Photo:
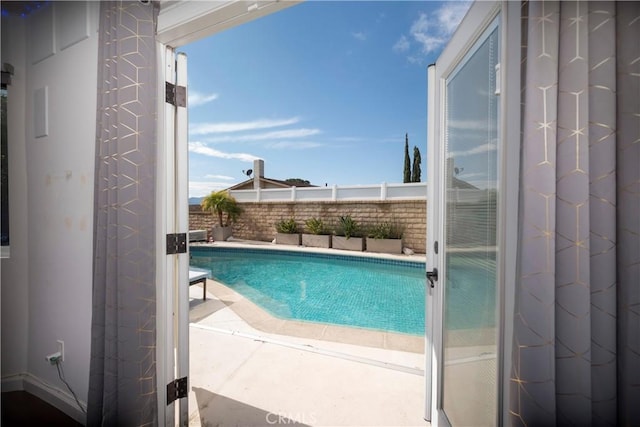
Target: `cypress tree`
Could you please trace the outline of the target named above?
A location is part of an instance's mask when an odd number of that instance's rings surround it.
[[[408,134],[405,134],[405,139],[404,160],[404,164],[403,183],[407,183],[411,182],[411,163],[409,154],[408,141]]]
[[[414,182],[421,182],[421,157],[420,152],[417,146],[414,146],[414,150],[413,167],[411,181]]]

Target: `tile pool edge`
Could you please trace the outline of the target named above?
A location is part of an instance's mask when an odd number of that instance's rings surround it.
[[[325,255],[341,257],[371,259],[372,260],[385,260],[405,262],[413,264],[426,263],[426,254],[405,255],[380,253],[375,253],[363,251],[353,251],[330,248],[321,248],[300,246],[288,245],[277,245],[273,243],[267,242],[233,241],[227,241],[225,242],[201,243],[194,242],[189,244],[189,248],[238,248],[271,251],[278,251]]]

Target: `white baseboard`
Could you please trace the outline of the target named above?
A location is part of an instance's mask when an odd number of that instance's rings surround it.
[[[23,391],[24,387],[23,380],[24,374],[11,374],[1,378],[1,392]]]
[[[72,395],[66,391],[50,384],[28,373],[20,373],[6,376],[2,378],[1,388],[2,392],[17,391],[25,391],[39,398],[60,410],[81,424],[86,425],[86,415],[79,407]],[[86,402],[79,401],[86,412]]]

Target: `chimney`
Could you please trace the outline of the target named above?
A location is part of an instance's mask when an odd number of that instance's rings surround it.
[[[261,185],[260,178],[264,178],[264,160],[260,159],[256,159],[255,161],[254,159],[254,166],[253,170],[254,174],[254,189],[262,188],[261,187]]]

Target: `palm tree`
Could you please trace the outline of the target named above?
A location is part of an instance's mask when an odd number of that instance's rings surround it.
[[[227,215],[227,220],[225,226],[231,225],[231,223],[235,223],[242,212],[242,208],[238,205],[235,199],[231,196],[229,196],[228,204],[224,207]]]
[[[201,205],[203,211],[209,211],[218,217],[218,223],[220,227],[229,226],[231,222],[235,222],[240,214],[242,209],[238,206],[234,197],[230,196],[228,192],[224,190],[212,192],[202,200]],[[224,219],[224,214],[226,214],[226,222],[222,220]]]

